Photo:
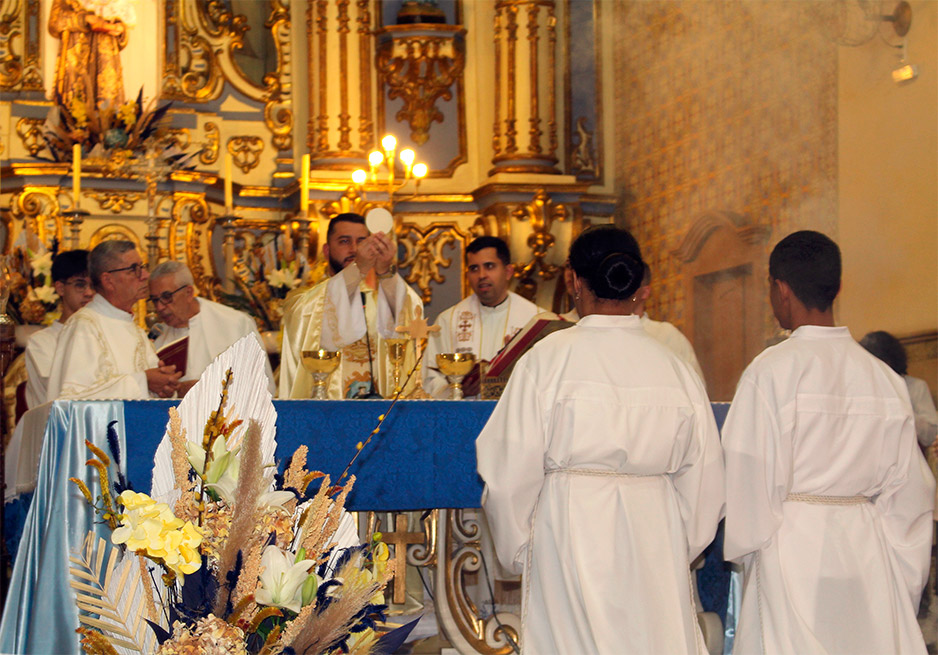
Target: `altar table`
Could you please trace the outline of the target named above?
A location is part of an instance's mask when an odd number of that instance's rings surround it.
[[[168,422],[168,408],[179,401],[56,401],[52,406],[43,442],[36,488],[27,517],[0,626],[0,653],[78,653],[77,613],[68,584],[68,553],[77,549],[95,520],[89,506],[68,478],[77,476],[94,489],[95,477],[86,463],[85,439],[107,450],[107,428],[113,424],[120,446],[120,462],[133,489],[149,492],[154,454]],[[482,484],[476,473],[474,441],[495,405],[494,401],[398,401],[380,429],[349,471],[358,478],[345,506],[352,511],[393,511],[434,508],[472,508],[480,506]],[[389,400],[340,401],[285,401],[273,401],[277,412],[277,457],[280,467],[301,443],[309,446],[308,468],[329,473],[334,482],[377,424],[379,415],[388,412]],[[729,405],[718,402],[713,409],[721,426]],[[105,537],[108,533],[100,524],[95,529]]]

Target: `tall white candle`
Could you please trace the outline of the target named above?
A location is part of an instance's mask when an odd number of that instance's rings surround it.
[[[304,154],[301,159],[301,178],[300,201],[301,212],[308,213],[309,197],[309,178],[310,158],[309,154]]]
[[[80,208],[81,174],[81,144],[75,143],[72,150],[73,154],[73,205],[76,210]]]
[[[225,179],[224,183],[225,203],[225,209],[226,215],[233,215],[233,202],[232,179],[232,158],[230,153],[226,153],[225,158]]]

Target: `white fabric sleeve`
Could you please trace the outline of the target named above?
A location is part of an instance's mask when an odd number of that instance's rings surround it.
[[[378,334],[384,338],[398,338],[402,336],[394,331],[402,314],[407,295],[406,284],[399,274],[379,281],[377,297],[377,326]]]
[[[544,431],[543,416],[536,382],[522,361],[514,370],[502,396],[476,443],[478,471],[485,483],[483,506],[490,525],[499,561],[510,572],[519,574],[523,571],[535,507],[544,479]]]
[[[61,336],[58,343],[47,395],[47,401],[61,399],[140,399],[150,397],[145,371],[107,376],[118,369],[109,352],[102,353],[101,349],[106,340],[89,320],[73,320]],[[151,359],[157,358],[154,350]]]
[[[903,432],[900,442],[901,451],[897,460],[896,475],[875,500],[875,506],[881,514],[885,536],[893,551],[899,564],[900,573],[911,599],[913,607],[917,608],[929,574],[935,497],[935,480],[919,448],[914,434],[913,422],[910,418],[902,427]]]
[[[361,279],[357,265],[349,265],[341,273],[330,278],[326,284],[320,343],[321,348],[330,351],[337,351],[363,338],[367,329],[363,303],[357,281],[353,291],[350,291],[351,280]]]
[[[762,391],[744,374],[739,384],[722,431],[722,444],[725,461],[726,491],[726,515],[724,545],[724,558],[728,561],[741,561],[744,555],[762,549],[775,534],[782,522],[782,505],[791,487],[791,448],[781,443],[782,435],[777,413]]]
[[[694,387],[687,389],[691,398],[694,412],[692,447],[688,449],[682,466],[671,478],[678,497],[678,504],[685,528],[688,545],[688,558],[691,562],[712,542],[725,508],[725,486],[723,452],[716,423],[701,381],[694,379],[687,382]]]
[[[426,348],[424,352],[421,372],[424,391],[434,398],[440,398],[445,396],[448,383],[445,376],[437,369],[437,353],[451,352],[450,341],[449,321],[446,320],[447,312],[443,312],[434,324],[442,328],[438,331],[431,332],[427,340]]]
[[[919,378],[905,377],[914,414],[916,436],[921,446],[926,448],[932,444],[938,435],[938,414],[927,383]]]

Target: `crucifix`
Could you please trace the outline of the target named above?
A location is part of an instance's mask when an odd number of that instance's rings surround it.
[[[406,571],[407,561],[406,557],[408,545],[423,543],[425,535],[421,532],[407,532],[408,519],[406,513],[400,513],[395,516],[395,531],[390,533],[384,533],[382,540],[390,546],[394,546],[395,575],[392,581],[392,603],[397,604],[403,604],[406,599]]]

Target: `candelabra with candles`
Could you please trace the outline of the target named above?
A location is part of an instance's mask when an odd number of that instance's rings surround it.
[[[403,177],[397,177],[397,162],[395,158],[397,143],[397,139],[392,135],[388,134],[381,139],[381,150],[373,150],[368,157],[370,172],[361,169],[355,170],[352,175],[353,181],[363,193],[367,182],[371,187],[379,191],[383,190],[387,193],[389,209],[393,212],[393,206],[395,202],[416,196],[420,181],[428,174],[428,166],[424,163],[415,163],[416,157],[415,151],[410,148],[403,149],[397,154],[403,169]],[[412,180],[414,180],[414,188],[413,193],[403,198],[394,196]],[[383,182],[379,181],[379,173],[383,167],[386,171],[386,176]]]

